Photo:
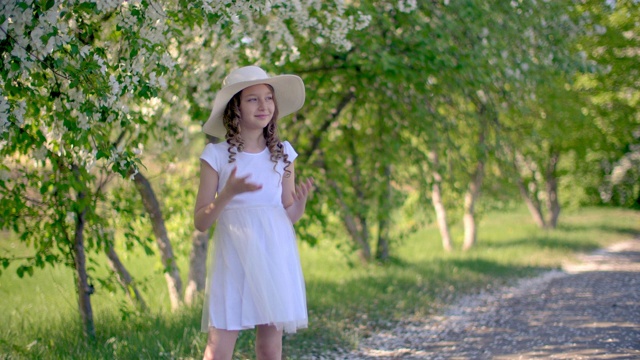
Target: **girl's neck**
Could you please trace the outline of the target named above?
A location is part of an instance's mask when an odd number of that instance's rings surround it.
[[[266,146],[266,140],[264,137],[262,131],[256,132],[244,133],[244,131],[241,135],[243,139],[244,145],[244,151],[250,153],[258,153],[264,150]]]

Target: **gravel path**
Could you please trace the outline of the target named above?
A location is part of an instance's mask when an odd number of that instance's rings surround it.
[[[361,341],[357,350],[350,353],[328,355],[326,359],[564,359],[640,359],[640,239],[635,239],[583,256],[578,264],[568,265],[561,270],[549,272],[535,278],[522,280],[515,285],[492,292],[463,298],[439,316],[430,317],[418,322],[400,323],[396,329],[379,333]]]

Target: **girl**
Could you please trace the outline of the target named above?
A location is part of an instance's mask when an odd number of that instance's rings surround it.
[[[268,76],[260,67],[249,66],[232,71],[224,81],[221,91],[217,93],[211,115],[203,127],[204,132],[219,138],[226,138],[226,142],[206,145],[201,157],[200,183],[195,208],[195,227],[201,231],[206,231],[217,221],[203,313],[203,331],[209,333],[204,359],[231,359],[239,330],[257,327],[256,342],[257,359],[281,359],[283,331],[292,332],[307,326],[307,316],[305,287],[298,254],[295,234],[292,226],[303,214],[308,196],[314,182],[309,178],[295,186],[294,161],[297,154],[289,143],[280,141],[277,131],[277,120],[300,109],[304,103],[305,91],[303,81],[295,75]]]

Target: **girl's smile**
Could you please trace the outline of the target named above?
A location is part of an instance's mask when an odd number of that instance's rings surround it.
[[[262,84],[258,84],[244,89],[241,94],[240,111],[240,125],[243,130],[262,130],[272,119],[275,108],[275,103],[273,93],[269,86]]]

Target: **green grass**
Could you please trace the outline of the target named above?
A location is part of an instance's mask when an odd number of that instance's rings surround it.
[[[289,359],[300,355],[356,346],[359,340],[378,329],[387,328],[399,320],[432,314],[459,296],[559,267],[578,254],[640,235],[640,212],[627,210],[591,208],[562,213],[560,226],[554,230],[542,230],[535,227],[526,211],[520,210],[510,213],[488,214],[480,220],[478,245],[470,251],[446,253],[442,250],[437,230],[430,226],[393,246],[393,259],[386,265],[358,265],[354,258],[348,260],[330,242],[322,242],[314,248],[302,244],[300,248],[307,285],[310,328],[285,337],[284,350]],[[112,294],[100,288],[93,298],[97,335],[95,342],[88,343],[81,337],[71,272],[67,269],[50,267],[36,272],[33,277],[19,279],[11,267],[0,276],[0,297],[3,309],[0,316],[0,359],[54,358],[67,359],[200,359],[206,343],[206,335],[199,332],[200,318],[200,305],[174,313],[170,313],[166,287],[155,258],[131,254],[125,261],[133,274],[147,278],[144,294],[153,311],[149,314],[138,314],[119,311],[127,308],[122,292]],[[236,347],[236,359],[253,359],[254,335],[252,331],[243,331]],[[458,226],[452,226],[454,239],[462,238]],[[186,274],[186,264],[180,263],[182,272]]]

